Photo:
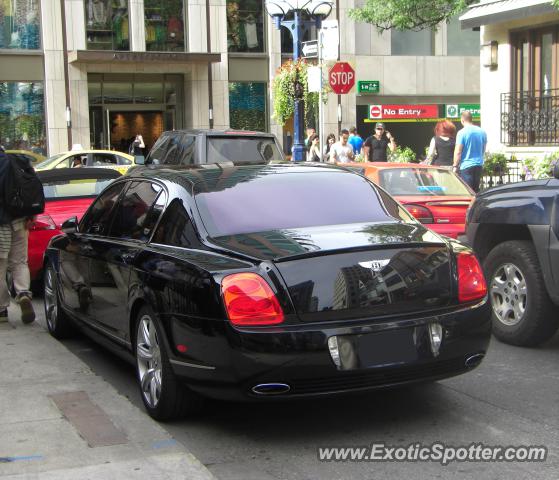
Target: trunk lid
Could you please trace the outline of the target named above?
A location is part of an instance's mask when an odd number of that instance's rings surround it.
[[[440,237],[419,224],[396,223],[339,225],[237,235],[215,239],[215,242],[243,254],[273,262],[285,283],[299,319],[305,322],[317,322],[343,320],[354,318],[367,318],[432,310],[449,304],[452,293],[452,282],[449,246]]]

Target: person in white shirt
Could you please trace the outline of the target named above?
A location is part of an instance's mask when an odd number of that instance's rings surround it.
[[[352,145],[348,141],[349,136],[349,132],[347,129],[343,129],[341,132],[340,140],[333,145],[330,150],[330,162],[335,163],[347,163],[353,161],[354,157],[354,153]]]

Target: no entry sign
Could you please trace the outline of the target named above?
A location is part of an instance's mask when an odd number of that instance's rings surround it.
[[[334,93],[339,94],[346,94],[352,89],[355,83],[355,72],[349,63],[345,62],[338,62],[329,70],[329,83]]]

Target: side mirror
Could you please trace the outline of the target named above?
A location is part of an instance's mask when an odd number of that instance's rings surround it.
[[[555,179],[559,179],[559,160],[558,160],[554,167],[553,171],[553,175]]]
[[[145,163],[145,157],[140,155],[136,156],[135,155],[134,163],[138,165],[144,165]]]
[[[61,227],[61,231],[66,234],[70,234],[77,233],[78,231],[78,220],[76,216],[73,216],[62,223]]]

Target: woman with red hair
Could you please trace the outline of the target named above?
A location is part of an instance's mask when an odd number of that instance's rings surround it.
[[[456,128],[454,124],[446,119],[437,123],[434,130],[435,135],[431,140],[428,151],[426,163],[441,166],[446,166],[451,167],[453,164],[453,157],[455,145],[456,132]]]

